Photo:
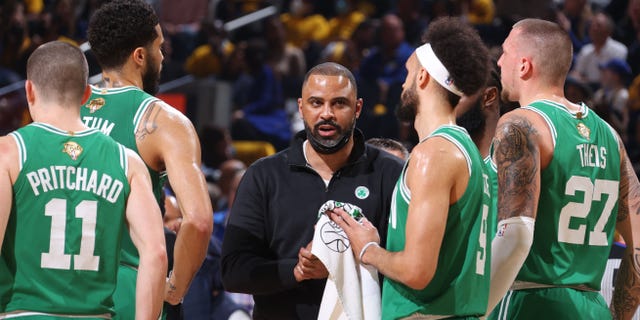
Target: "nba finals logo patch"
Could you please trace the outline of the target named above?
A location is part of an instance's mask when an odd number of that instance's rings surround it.
[[[91,114],[92,113],[93,113],[101,108],[105,105],[105,101],[104,98],[97,98],[92,100],[85,106],[85,107],[89,109]]]
[[[343,229],[338,226],[335,222],[330,221],[321,226],[321,238],[324,244],[331,250],[340,253],[344,252],[350,247],[350,243],[348,238],[346,234]]]
[[[72,160],[77,160],[78,156],[83,152],[83,148],[78,144],[74,142],[70,141],[65,143],[62,152],[66,153],[70,156]]]
[[[578,131],[580,135],[584,137],[585,139],[590,140],[590,130],[587,126],[582,123],[578,123],[577,128]]]

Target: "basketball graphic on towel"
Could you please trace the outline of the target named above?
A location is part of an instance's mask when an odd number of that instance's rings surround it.
[[[340,253],[344,252],[350,247],[350,243],[346,234],[339,226],[332,221],[328,221],[321,228],[321,238],[324,244],[331,250]]]

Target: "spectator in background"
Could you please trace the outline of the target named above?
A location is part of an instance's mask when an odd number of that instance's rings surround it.
[[[405,63],[414,50],[405,40],[403,25],[401,20],[395,14],[388,14],[382,18],[379,33],[380,44],[371,50],[368,56],[364,58],[359,71],[359,84],[365,104],[360,125],[366,137],[385,137],[394,138],[398,137],[398,127],[394,111],[399,101],[402,88],[407,73]]]
[[[428,25],[428,19],[423,13],[423,1],[419,0],[398,0],[396,7],[396,14],[402,21],[404,28],[404,32],[406,41],[413,46],[421,44],[421,38]]]
[[[631,71],[630,67],[623,59],[610,59],[606,64],[600,66],[602,70],[601,77],[601,88],[597,90],[594,96],[593,107],[596,112],[616,130],[626,145],[628,140],[629,110],[627,104],[629,96],[627,85],[631,75]]]
[[[574,103],[578,104],[582,102],[588,105],[592,105],[591,100],[593,95],[593,91],[590,86],[583,81],[573,77],[567,77],[564,88],[566,99]]]
[[[245,71],[236,82],[234,86],[233,99],[237,109],[233,114],[233,121],[231,125],[231,137],[235,140],[250,140],[269,141],[278,151],[286,148],[291,138],[291,131],[288,117],[283,107],[283,96],[281,83],[276,77],[272,69],[266,62],[266,43],[260,39],[253,39],[248,42],[244,55]]]
[[[600,66],[606,63],[613,58],[626,59],[627,55],[627,47],[623,44],[611,38],[614,26],[613,21],[605,14],[601,12],[595,14],[591,22],[589,29],[589,35],[592,42],[584,46],[577,56],[575,61],[575,65],[571,75],[586,82],[595,90],[600,87]]]
[[[283,93],[285,97],[296,97],[300,90],[303,77],[306,71],[306,62],[304,52],[298,47],[286,41],[286,33],[283,25],[281,21],[277,16],[273,16],[264,20],[263,24],[264,36],[269,46],[269,50],[267,51],[266,62],[273,70],[276,76],[283,83]]]
[[[336,16],[335,16],[328,20],[329,26],[329,34],[327,38],[328,41],[337,41],[350,39],[353,33],[360,23],[364,21],[366,18],[365,14],[358,10],[358,9],[355,5],[355,0],[336,0],[334,4]]]
[[[630,117],[628,136],[629,137],[628,146],[629,157],[633,164],[637,174],[640,173],[640,75],[635,77],[628,89],[629,94],[628,105]]]
[[[322,48],[320,44],[324,42],[329,35],[330,30],[328,22],[325,17],[319,14],[315,13],[313,0],[293,0],[290,2],[289,13],[283,13],[280,17],[286,31],[287,42],[301,49],[305,52],[305,56],[307,64],[314,64]]]
[[[218,76],[222,74],[228,60],[235,47],[234,45],[226,36],[222,22],[219,20],[211,22],[203,22],[200,33],[205,43],[196,47],[186,60],[185,65],[185,69],[188,73],[200,78],[210,76]]]
[[[616,26],[614,38],[629,47],[633,43],[638,41],[638,35],[640,32],[640,0],[629,0],[628,5],[626,9],[626,13],[621,20],[617,20],[618,22]]]
[[[228,160],[233,158],[233,148],[230,134],[227,129],[212,125],[205,125],[200,130],[198,134],[202,152],[202,169],[208,182],[217,181],[220,175],[219,170],[220,165]]]
[[[589,27],[592,17],[591,10],[587,0],[565,0],[562,6],[562,10],[558,14],[558,22],[568,33],[572,42],[574,53],[575,54],[579,53],[584,46],[591,42],[589,31]]]
[[[184,0],[180,1],[162,0],[160,6],[160,22],[168,38],[170,39],[172,47],[172,59],[180,63],[185,61],[189,55],[195,48],[195,40],[201,24],[205,17],[208,11],[208,0]]]
[[[409,156],[409,152],[405,146],[400,142],[396,140],[387,138],[371,138],[366,141],[366,143],[383,150],[395,156],[404,161],[406,161]]]

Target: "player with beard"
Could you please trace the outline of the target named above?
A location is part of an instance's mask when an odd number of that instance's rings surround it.
[[[491,199],[487,173],[480,153],[465,129],[456,125],[456,107],[462,95],[472,95],[484,87],[489,74],[489,58],[488,51],[475,31],[461,20],[454,18],[442,18],[430,24],[426,37],[427,43],[417,48],[406,63],[408,74],[404,84],[398,116],[404,121],[413,121],[421,142],[413,148],[403,172],[396,182],[385,250],[379,245],[380,237],[375,227],[370,222],[358,223],[341,209],[334,210],[329,216],[347,232],[354,254],[360,262],[374,267],[385,276],[382,297],[382,319],[414,318],[427,319],[479,317],[485,314],[488,300],[490,260],[487,221]]]
[[[323,63],[311,69],[304,78],[302,96],[298,100],[299,111],[305,125],[305,130],[298,132],[289,148],[272,156],[257,161],[248,168],[239,186],[226,229],[222,252],[222,279],[226,290],[252,294],[255,302],[254,319],[317,319],[328,272],[318,258],[311,254],[311,243],[319,209],[328,199],[349,203],[360,207],[367,218],[381,230],[386,230],[394,182],[400,174],[402,165],[399,159],[379,149],[365,144],[363,134],[354,127],[362,109],[362,100],[357,98],[357,85],[351,72],[343,66],[333,63]]]
[[[500,99],[502,88],[500,81],[499,70],[495,62],[492,62],[492,66],[489,79],[485,88],[479,92],[471,96],[463,96],[456,107],[456,123],[465,128],[478,148],[483,159],[491,185],[492,203],[487,222],[489,238],[490,243],[493,239],[496,231],[497,217],[497,168],[491,157],[491,147],[496,128],[497,123],[503,110],[503,107]]]
[[[190,121],[182,114],[162,101],[152,96],[157,90],[163,56],[161,49],[163,38],[158,18],[150,5],[141,0],[117,0],[104,5],[92,15],[88,28],[88,38],[94,54],[102,69],[103,82],[96,86],[92,86],[92,95],[81,111],[82,119],[87,126],[98,129],[139,154],[148,167],[156,200],[161,203],[163,181],[168,177],[179,204],[183,218],[173,251],[173,271],[167,281],[165,300],[174,305],[179,303],[186,292],[193,277],[201,265],[206,253],[212,228],[212,210],[205,179],[200,169],[201,158],[198,137]],[[114,297],[117,315],[123,319],[133,319],[136,268],[138,264],[139,256],[126,233],[123,238],[121,260],[118,276],[118,285]]]

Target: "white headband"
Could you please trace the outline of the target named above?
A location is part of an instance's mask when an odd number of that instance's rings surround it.
[[[416,49],[416,55],[420,63],[435,80],[446,89],[458,96],[462,96],[464,94],[455,85],[453,80],[451,77],[449,72],[435,54],[430,44],[426,43]]]

